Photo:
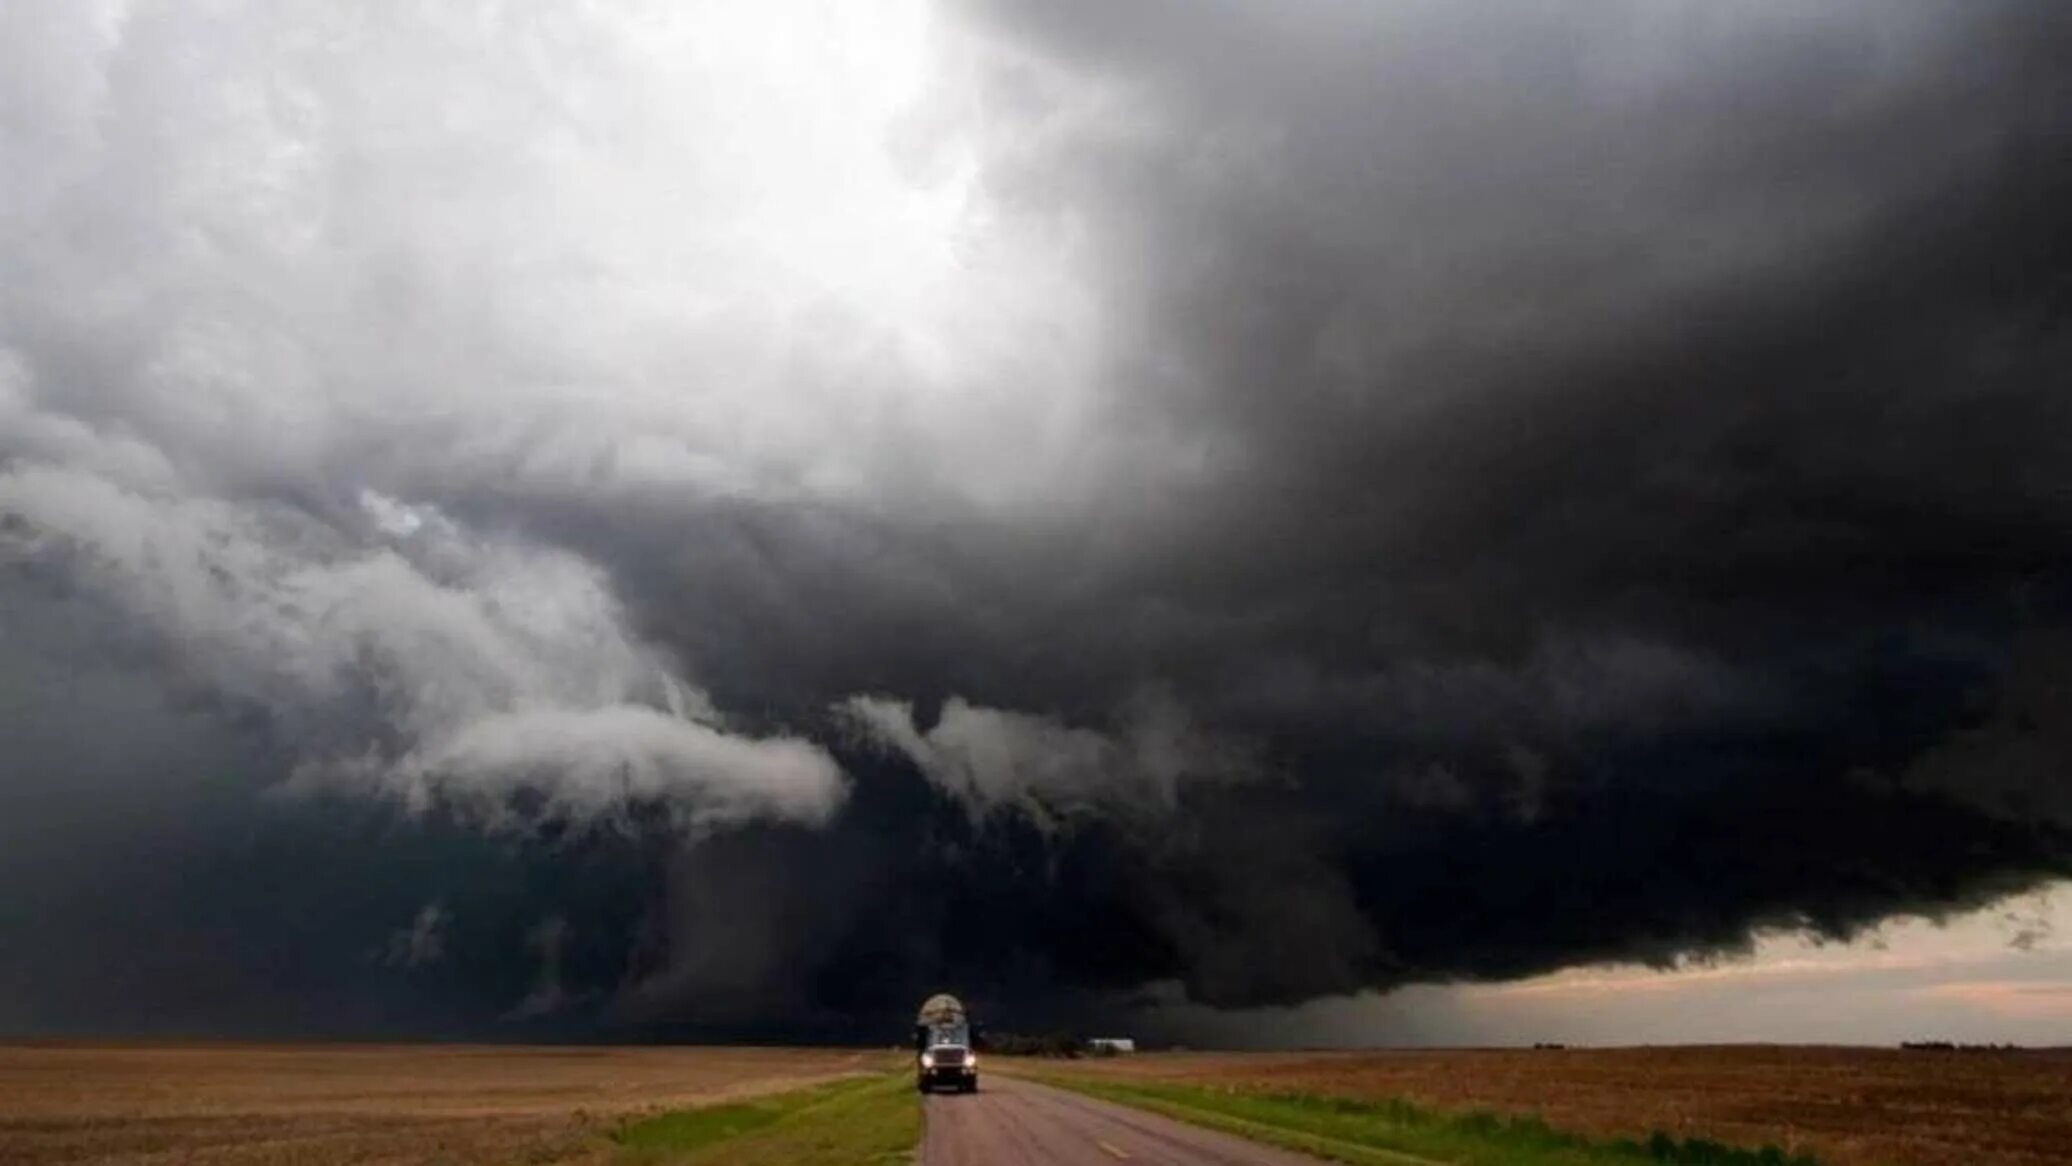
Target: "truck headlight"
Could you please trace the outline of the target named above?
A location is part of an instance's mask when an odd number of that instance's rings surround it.
[[[965,1065],[969,1068],[975,1069],[978,1062],[977,1054],[974,1052],[967,1054]]]
[[[921,1064],[923,1068],[932,1068],[934,1065],[934,1059],[932,1054],[924,1052],[921,1057]]]

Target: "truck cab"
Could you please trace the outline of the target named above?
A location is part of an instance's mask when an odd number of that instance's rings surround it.
[[[925,1093],[940,1087],[948,1087],[960,1092],[975,1092],[978,1087],[978,1056],[974,1041],[975,1030],[962,1004],[953,996],[938,994],[924,1002],[915,1023],[916,1079],[917,1090]]]

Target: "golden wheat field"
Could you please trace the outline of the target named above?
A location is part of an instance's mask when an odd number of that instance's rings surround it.
[[[610,1158],[606,1133],[625,1115],[787,1088],[887,1066],[886,1054],[835,1050],[680,1048],[194,1044],[149,1046],[66,1043],[0,1046],[0,1161],[15,1166],[67,1163],[437,1163],[588,1162]]]
[[[1158,1054],[1074,1063],[1076,1072],[1353,1096],[1408,1098],[1431,1106],[1538,1113],[1557,1128],[1602,1135],[1644,1136],[1655,1130],[1749,1146],[1773,1143],[1795,1152],[1810,1151],[1832,1166],[2031,1166],[2072,1162],[2072,1051],[1908,1051],[1859,1048],[1736,1046],[1614,1049],[1414,1051],[1357,1053]]]

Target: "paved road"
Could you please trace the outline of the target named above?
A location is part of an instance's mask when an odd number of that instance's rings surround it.
[[[1123,1161],[1140,1166],[1318,1166],[1315,1159],[1177,1122],[1157,1115],[1104,1102],[1046,1086],[997,1074],[986,1077],[978,1094],[934,1094],[925,1099],[926,1129],[918,1160],[920,1166],[1098,1166]]]

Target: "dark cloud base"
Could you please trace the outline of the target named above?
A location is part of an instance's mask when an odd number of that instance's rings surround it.
[[[1411,982],[1519,977],[1588,961],[1655,962],[1745,949],[1751,926],[1790,927],[1842,939],[1897,913],[1956,911],[2072,873],[2072,829],[1989,816],[1948,795],[1908,791],[1880,779],[1798,771],[1550,795],[1528,821],[1504,806],[1469,812],[1345,805],[1329,812],[1298,788],[1204,796],[1159,822],[1094,821],[1049,835],[1012,816],[975,828],[961,807],[901,768],[856,758],[857,798],[830,830],[755,826],[687,847],[658,810],[653,830],[490,841],[471,829],[332,803],[242,810],[205,849],[108,864],[103,884],[75,890],[63,916],[17,920],[39,936],[38,958],[14,965],[12,1031],[36,1033],[431,1035],[518,1038],[885,1040],[917,993],[952,985],[1017,1025],[1072,1023],[1115,1014],[1143,986],[1177,980],[1192,999],[1219,1006],[1266,1005]],[[445,914],[436,957],[415,966],[398,960],[394,942],[428,901]],[[549,957],[539,939],[549,921],[561,935]]]

